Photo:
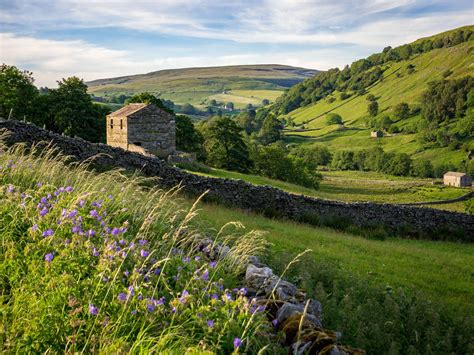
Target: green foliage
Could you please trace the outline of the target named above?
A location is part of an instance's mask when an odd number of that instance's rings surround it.
[[[170,113],[173,113],[173,110],[172,110],[163,104],[162,100],[161,100],[154,95],[149,92],[143,92],[134,95],[130,98],[126,100],[125,104],[134,103],[142,103],[153,104],[162,109]]]
[[[356,169],[356,166],[354,162],[354,152],[346,150],[342,150],[335,152],[332,159],[331,166],[336,169],[345,170],[352,170]]]
[[[263,242],[254,232],[233,239],[229,253],[215,264],[193,247],[197,234],[186,227],[195,212],[183,210],[174,193],[142,187],[146,180],[136,177],[128,179],[116,172],[95,175],[82,167],[64,166],[65,158],[50,158],[56,153],[50,152],[34,157],[38,152],[27,154],[18,147],[0,155],[0,311],[1,327],[0,342],[2,351],[9,353],[51,352],[122,353],[128,352],[149,353],[186,353],[192,349],[197,352],[231,353],[234,349],[233,338],[242,338],[242,346],[250,352],[256,352],[270,341],[267,335],[271,327],[263,312],[255,312],[257,305],[244,296],[245,291],[233,292],[242,269],[241,264],[252,253],[262,250]],[[228,236],[221,243],[231,240]]]
[[[31,72],[27,71],[22,71],[14,66],[10,66],[6,64],[2,64],[0,67],[0,117],[6,118],[10,115],[18,119],[23,119],[24,115],[31,119],[30,116],[34,110],[35,101],[38,95],[38,90],[33,84],[34,80]]]
[[[310,146],[306,145],[300,145],[295,147],[291,150],[291,154],[303,160],[304,164],[312,171],[316,170],[318,166],[323,165],[328,165],[331,161],[332,156],[329,150],[326,146],[320,145],[314,145]]]
[[[201,133],[196,129],[191,119],[187,116],[181,115],[176,115],[176,148],[185,152],[192,152],[201,153],[204,140]]]
[[[281,142],[279,143],[274,143],[267,146],[256,146],[252,151],[251,157],[254,163],[254,172],[260,175],[279,180],[293,183],[314,189],[319,188],[319,183],[322,177],[305,164],[305,160],[295,156],[289,155],[287,150]]]
[[[399,119],[399,120],[408,118],[410,114],[410,108],[408,104],[404,102],[401,102],[394,107],[393,111],[395,118]]]
[[[326,123],[329,125],[337,124],[341,125],[343,124],[343,120],[342,118],[339,114],[335,113],[330,113],[326,115]]]
[[[429,178],[434,176],[434,170],[433,166],[429,160],[423,159],[418,159],[413,161],[413,163],[412,172],[414,176],[425,178]]]
[[[260,142],[265,145],[273,143],[281,139],[282,124],[273,114],[269,114],[263,122],[262,128],[259,132],[258,137]]]
[[[377,101],[370,101],[370,102],[367,107],[367,111],[369,115],[373,117],[377,116],[379,108],[378,103]]]
[[[201,132],[204,138],[204,146],[207,157],[207,162],[212,166],[223,168],[230,170],[243,171],[248,171],[251,164],[248,149],[242,137],[242,129],[237,123],[227,116],[222,117],[215,117],[207,121],[201,128]]]

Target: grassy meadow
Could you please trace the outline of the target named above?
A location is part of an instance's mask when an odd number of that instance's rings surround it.
[[[471,64],[474,58],[473,46],[474,39],[453,47],[437,49],[416,56],[411,59],[384,65],[385,70],[383,79],[375,84],[364,95],[359,96],[355,93],[349,98],[342,101],[338,92],[312,105],[299,108],[281,117],[292,118],[297,125],[296,129],[288,128],[285,133],[288,142],[309,143],[319,142],[324,144],[332,151],[344,149],[361,149],[378,146],[389,152],[391,151],[410,154],[412,158],[425,158],[430,160],[433,164],[450,163],[458,164],[465,157],[465,153],[444,148],[424,150],[414,134],[396,134],[377,139],[370,139],[370,129],[366,128],[365,123],[367,116],[367,97],[370,93],[376,97],[379,105],[378,117],[391,114],[395,105],[402,102],[406,102],[412,107],[418,104],[421,96],[430,81],[443,79],[443,73],[448,69],[453,72],[447,79],[454,79],[474,74],[474,68]],[[343,129],[337,125],[327,125],[325,116],[328,111],[340,114],[344,122]],[[416,115],[395,123],[399,128],[421,121],[421,117]],[[406,67],[410,64],[414,66],[414,72],[410,73]]]
[[[374,354],[396,351],[415,353],[472,352],[473,321],[462,317],[472,313],[474,251],[472,245],[399,239],[371,240],[323,228],[316,228],[283,220],[274,220],[213,204],[198,204],[177,195],[177,191],[150,189],[150,181],[137,176],[126,177],[116,171],[98,174],[86,170],[86,165],[64,167],[65,160],[48,153],[37,156],[17,147],[0,153],[0,266],[0,346],[7,352],[81,351],[94,352],[255,353],[267,345],[266,351],[280,353],[271,324],[264,315],[239,289],[243,272],[242,263],[251,254],[258,254],[278,271],[282,271],[297,253],[311,249],[284,275],[322,303],[324,326],[342,332],[342,342],[365,349]],[[191,247],[200,234],[212,236],[231,247],[230,252],[215,264]]]
[[[190,103],[200,108],[207,106],[212,99],[223,102],[234,102],[236,108],[244,108],[247,104],[260,105],[264,98],[273,101],[282,94],[284,90],[298,82],[314,74],[315,70],[279,65],[243,65],[241,66],[231,66],[200,68],[190,68],[165,70],[144,74],[115,78],[95,80],[87,83],[89,93],[99,97],[108,97],[121,94],[130,95],[146,91],[158,95],[162,98],[171,100],[178,104]]]
[[[323,179],[320,184],[320,188],[316,190],[285,182],[255,175],[245,174],[212,168],[208,173],[192,173],[220,178],[239,179],[257,185],[266,185],[275,187],[291,193],[332,200],[351,202],[363,202],[368,201],[384,203],[402,203],[427,202],[457,198],[469,192],[468,188],[457,188],[440,185],[432,185],[433,179],[424,179],[409,177],[398,177],[375,172],[353,171],[322,171]],[[430,205],[429,207],[461,212],[465,212],[465,203],[462,201],[454,203],[437,205]]]

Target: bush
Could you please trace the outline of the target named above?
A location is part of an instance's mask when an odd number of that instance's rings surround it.
[[[356,164],[354,162],[354,154],[352,151],[344,150],[340,150],[342,151],[337,151],[334,153],[331,165],[333,168],[343,170],[352,170],[357,168]]]
[[[434,176],[434,171],[433,166],[429,160],[423,159],[416,159],[418,160],[414,160],[413,164],[412,173],[415,176],[425,178],[429,178]]]
[[[339,114],[335,113],[328,113],[326,116],[326,123],[329,125],[339,124],[342,125],[343,123],[342,117]]]

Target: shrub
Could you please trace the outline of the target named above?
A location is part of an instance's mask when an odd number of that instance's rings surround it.
[[[416,159],[418,160],[414,160],[413,164],[412,173],[415,176],[425,178],[433,177],[434,173],[434,171],[433,166],[429,160],[423,159]]]
[[[339,124],[342,125],[343,123],[342,117],[339,114],[335,113],[328,113],[326,116],[326,123],[329,125]]]

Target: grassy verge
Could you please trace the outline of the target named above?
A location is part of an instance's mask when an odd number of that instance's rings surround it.
[[[201,223],[205,222],[208,228],[217,228],[228,220],[239,220],[250,230],[257,229],[267,232],[265,236],[272,246],[268,261],[274,267],[281,270],[294,255],[308,248],[312,250],[290,273],[291,280],[307,290],[309,294],[322,302],[325,326],[343,332],[342,342],[366,349],[371,353],[386,353],[390,349],[403,352],[426,352],[443,353],[468,349],[473,343],[474,323],[472,319],[462,319],[474,313],[472,301],[474,297],[474,246],[455,243],[397,239],[378,241],[321,228],[316,228],[287,221],[274,220],[241,211],[204,203],[199,212]]]

